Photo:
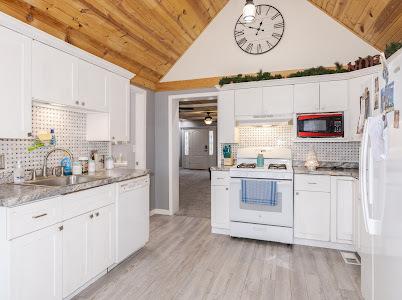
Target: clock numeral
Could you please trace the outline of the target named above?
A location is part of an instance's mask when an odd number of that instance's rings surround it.
[[[256,7],[256,13],[257,15],[261,15],[262,9],[260,5],[259,5],[257,6]]]
[[[238,41],[238,44],[241,48],[247,41],[247,39],[243,37],[243,38]]]
[[[280,17],[280,13],[278,12],[270,19],[272,20],[276,19],[279,15]]]
[[[258,44],[257,47],[257,53],[262,53],[262,48],[261,44]]]
[[[269,12],[271,7],[269,6],[268,5],[267,10],[265,15],[268,15]]]
[[[268,41],[266,41],[267,44],[269,48],[270,49],[274,46]]]
[[[278,23],[274,24],[274,28],[283,28],[284,26],[284,22],[280,22],[282,23]]]
[[[247,52],[251,53],[253,48],[253,43],[249,43],[246,49],[244,50]]]
[[[240,31],[235,31],[235,37],[238,37],[244,35],[244,30]]]
[[[273,37],[279,40],[280,38],[281,40],[282,35],[277,33],[273,33],[272,36]]]

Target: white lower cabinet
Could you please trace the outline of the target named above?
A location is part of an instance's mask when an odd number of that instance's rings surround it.
[[[14,239],[10,243],[10,299],[17,299],[19,300],[30,299],[53,300],[62,298],[62,232],[59,225],[54,225]]]
[[[314,192],[306,191],[296,191],[294,201],[295,210],[294,229],[294,236],[298,238],[309,239],[324,241],[330,241],[330,217],[331,207],[330,202],[331,200],[330,193],[313,191]]]
[[[212,171],[211,196],[211,224],[213,233],[228,233],[230,224],[229,215],[229,201],[230,197],[229,186],[229,172],[225,171]]]
[[[294,234],[295,238],[325,242],[322,246],[338,248],[352,249],[352,242],[354,239],[355,207],[356,187],[355,178],[344,176],[314,175],[296,174],[295,179],[294,207],[295,209],[294,218]]]

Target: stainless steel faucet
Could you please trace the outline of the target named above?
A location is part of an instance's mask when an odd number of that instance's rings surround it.
[[[71,162],[73,159],[71,152],[69,150],[58,148],[54,148],[56,149],[49,150],[44,159],[43,170],[43,177],[47,177],[47,165],[48,157],[54,152],[58,151],[62,151],[66,153],[67,153],[70,158]]]

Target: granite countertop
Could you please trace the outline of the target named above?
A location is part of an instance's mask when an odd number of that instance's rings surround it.
[[[215,167],[211,167],[210,170],[213,171],[228,171],[234,166],[213,166]]]
[[[71,193],[100,186],[132,179],[144,176],[151,172],[148,170],[120,169],[113,169],[111,170],[105,170],[99,171],[92,175],[99,178],[99,179],[90,182],[77,184],[66,186],[55,186],[55,187],[24,184],[20,185],[14,184],[0,184],[0,207],[11,207],[25,204],[42,199]]]
[[[309,171],[306,167],[302,166],[295,166],[293,167],[294,171],[294,174],[305,174],[320,175],[341,176],[348,176],[353,177],[357,179],[359,178],[359,169],[357,168],[338,168],[334,169],[333,167],[320,167],[318,168],[314,171]]]

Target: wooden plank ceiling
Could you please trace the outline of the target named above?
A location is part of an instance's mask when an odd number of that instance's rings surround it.
[[[156,89],[156,85],[225,5],[229,0],[0,0],[0,10],[5,13],[91,53],[137,74],[132,83],[152,89]]]
[[[402,41],[402,0],[307,0],[324,12],[376,48],[383,51],[388,43]]]
[[[208,112],[215,122],[217,119],[217,99],[214,100],[204,100],[184,101],[180,101],[179,106],[179,115],[180,119],[195,121],[204,120]]]

